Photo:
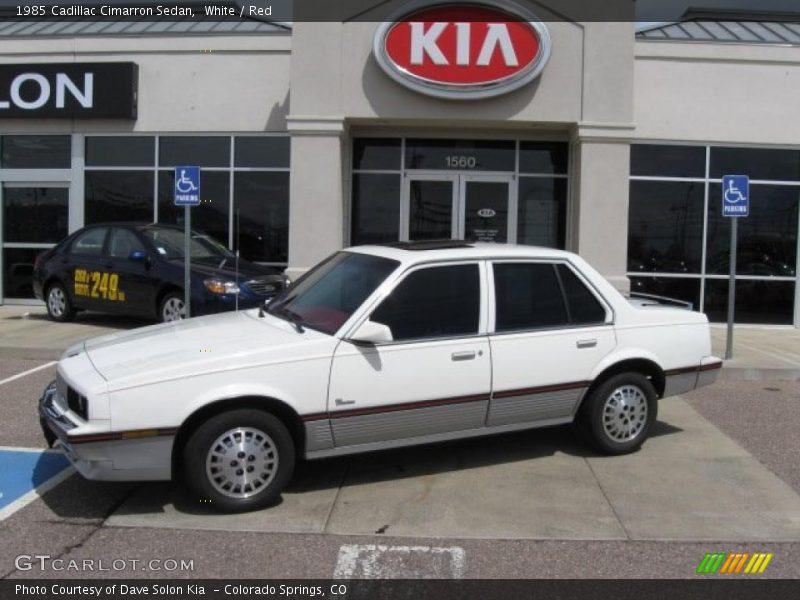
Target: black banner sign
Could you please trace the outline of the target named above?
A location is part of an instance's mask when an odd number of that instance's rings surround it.
[[[110,63],[5,64],[0,65],[0,118],[62,118],[85,119],[137,119],[138,66],[131,61]]]

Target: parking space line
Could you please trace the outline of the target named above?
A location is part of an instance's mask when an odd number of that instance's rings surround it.
[[[340,547],[333,579],[348,579],[361,578],[365,579],[410,578],[463,578],[465,567],[465,553],[462,547],[398,546],[345,544]]]
[[[29,375],[57,364],[58,361],[50,361],[50,362],[17,374],[2,380],[0,380],[0,385],[6,384]]]

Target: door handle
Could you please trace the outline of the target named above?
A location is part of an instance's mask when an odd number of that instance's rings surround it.
[[[340,398],[336,398],[335,401],[336,406],[351,405],[355,404],[355,400],[345,400]]]
[[[458,352],[452,353],[451,358],[454,361],[460,361],[473,360],[476,356],[476,351],[465,351],[463,352]]]
[[[577,348],[581,349],[586,348],[591,348],[597,346],[597,339],[587,339],[585,340],[579,340],[576,344]]]

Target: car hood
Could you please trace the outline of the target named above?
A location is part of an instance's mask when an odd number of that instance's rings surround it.
[[[318,353],[312,348],[317,345],[329,345],[331,337],[307,328],[301,334],[291,324],[270,315],[260,318],[255,310],[232,312],[151,326],[86,340],[83,347],[94,367],[108,383],[110,390],[137,386],[155,382],[272,362],[284,362]]]
[[[203,277],[219,277],[225,279],[236,280],[236,269],[234,261],[231,258],[221,269],[218,262],[191,262],[191,274]],[[239,281],[244,281],[255,278],[269,280],[282,281],[284,277],[273,268],[259,265],[245,261],[240,259],[238,267]],[[183,260],[171,261],[177,265],[183,266]]]

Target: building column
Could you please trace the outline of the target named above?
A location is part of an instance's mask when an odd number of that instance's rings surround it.
[[[580,124],[573,139],[573,173],[572,199],[570,249],[583,257],[617,288],[622,291],[630,291],[630,282],[627,276],[627,261],[630,157],[630,142],[628,136],[633,127],[607,124],[598,125]]]
[[[344,241],[344,175],[343,144],[346,128],[343,118],[291,117],[287,118],[291,141],[290,202],[289,215],[289,265],[286,272],[293,279],[305,272],[327,256],[343,247]]]

